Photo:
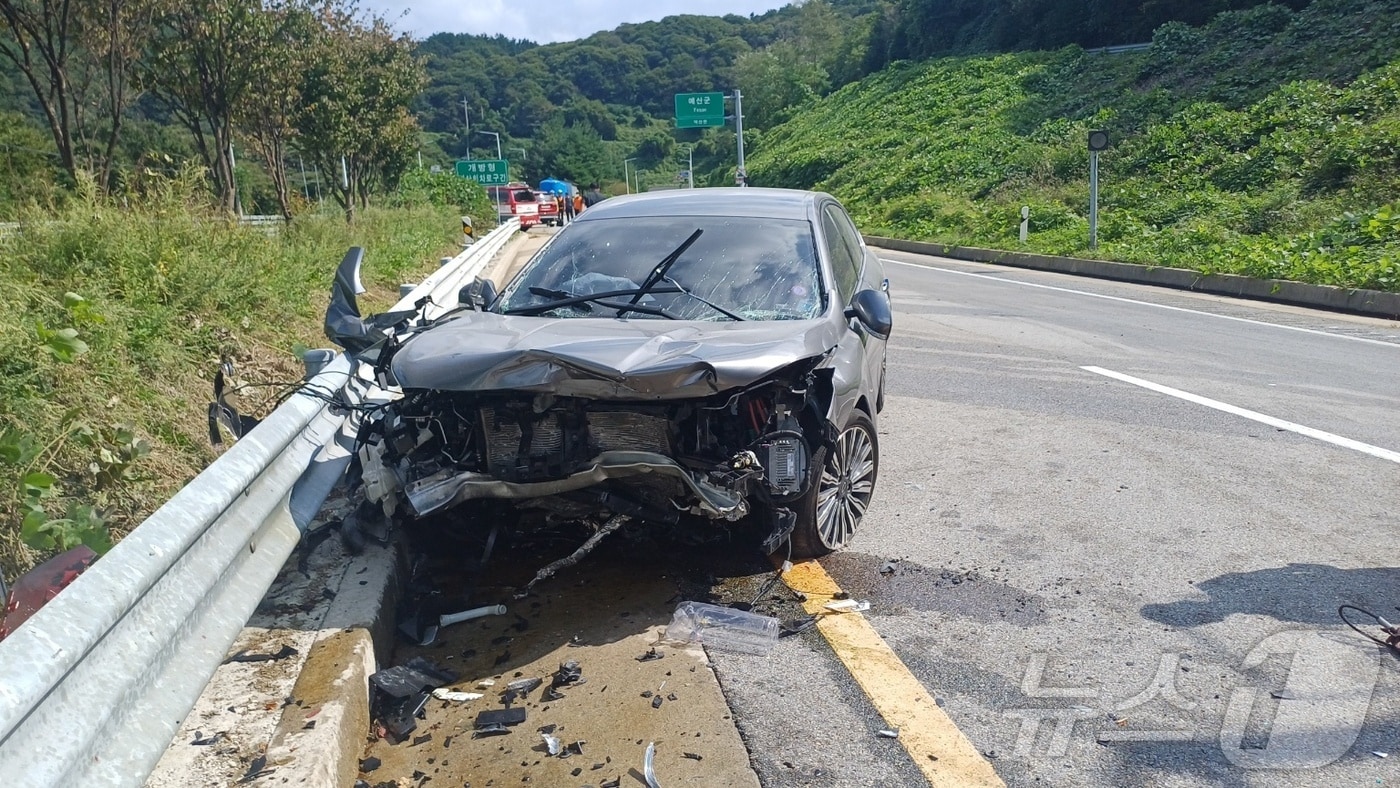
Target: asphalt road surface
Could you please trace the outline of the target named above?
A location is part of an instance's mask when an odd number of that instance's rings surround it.
[[[892,252],[886,254],[897,316],[889,353],[888,404],[880,419],[881,463],[876,499],[850,549],[820,562],[852,596],[872,602],[868,620],[1006,784],[1063,786],[1376,785],[1400,782],[1400,660],[1345,628],[1336,609],[1350,603],[1400,619],[1400,324]],[[924,785],[914,752],[876,734],[885,724],[820,635],[814,632],[782,641],[767,658],[712,656],[763,785]]]

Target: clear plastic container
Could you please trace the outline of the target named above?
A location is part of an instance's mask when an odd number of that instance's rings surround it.
[[[767,654],[778,638],[781,623],[776,618],[700,602],[683,601],[677,607],[665,636],[666,640],[683,643],[696,642],[719,649],[759,655]]]

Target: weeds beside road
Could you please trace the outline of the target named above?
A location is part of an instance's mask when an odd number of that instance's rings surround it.
[[[0,240],[0,368],[0,570],[9,579],[58,549],[82,542],[98,547],[131,529],[211,460],[206,414],[213,374],[222,357],[234,360],[244,380],[290,384],[301,378],[298,349],[328,345],[320,328],[334,270],[349,245],[366,247],[366,310],[384,309],[395,301],[399,282],[419,280],[438,257],[455,251],[459,223],[455,208],[370,208],[351,227],[338,215],[300,217],[275,235],[239,225],[204,208],[194,185],[174,181],[138,206],[116,207],[97,199],[73,200],[59,216],[46,215]],[[245,403],[275,399],[281,385],[251,390]]]

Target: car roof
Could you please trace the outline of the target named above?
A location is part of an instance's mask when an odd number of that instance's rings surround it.
[[[785,189],[729,187],[658,191],[610,198],[590,207],[578,216],[577,221],[683,215],[708,216],[739,216],[774,219],[807,219],[814,213],[816,201],[825,195],[818,192]]]

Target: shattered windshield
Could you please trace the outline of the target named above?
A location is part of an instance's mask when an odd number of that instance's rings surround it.
[[[597,293],[639,290],[660,264],[698,230],[700,234],[664,272],[664,278],[636,301],[654,312],[625,311],[629,319],[657,318],[662,311],[668,317],[687,320],[791,320],[816,318],[826,306],[811,226],[805,221],[735,217],[669,216],[581,221],[569,226],[532,261],[504,295],[501,311],[538,313],[555,317],[616,317],[619,310],[595,302],[566,304],[543,312],[530,308]]]

